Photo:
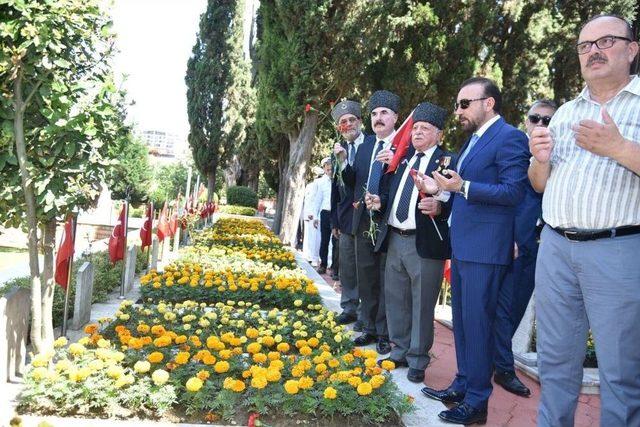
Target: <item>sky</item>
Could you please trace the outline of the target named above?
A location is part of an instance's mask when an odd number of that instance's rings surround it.
[[[182,149],[187,149],[186,138],[189,126],[187,117],[185,76],[187,62],[196,39],[200,15],[206,8],[206,0],[115,0],[112,12],[114,28],[118,36],[117,45],[120,52],[115,56],[114,67],[116,73],[129,75],[123,83],[129,98],[136,103],[128,108],[128,117],[139,130],[159,130],[177,134],[185,141]]]

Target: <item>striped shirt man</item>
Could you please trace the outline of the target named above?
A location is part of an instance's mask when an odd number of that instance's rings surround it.
[[[549,127],[554,143],[550,161],[551,165],[551,172],[545,188],[543,199],[543,218],[551,227],[564,229],[597,230],[640,224],[640,177],[617,162],[609,158],[596,155],[576,145],[574,134],[571,127],[582,120],[589,119],[602,123],[601,105],[591,99],[588,88],[585,87],[577,98],[561,106],[551,120]],[[621,91],[604,105],[624,138],[640,144],[640,77],[635,76]]]

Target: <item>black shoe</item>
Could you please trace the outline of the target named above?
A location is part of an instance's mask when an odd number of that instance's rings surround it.
[[[482,410],[476,409],[463,402],[451,409],[443,411],[439,414],[439,418],[447,422],[466,425],[479,424],[486,424],[487,420],[487,409]]]
[[[513,372],[496,372],[494,375],[494,379],[495,383],[499,385],[507,391],[516,395],[524,397],[529,397],[531,393],[530,389],[525,386],[518,378]]]
[[[387,354],[391,352],[391,346],[389,340],[386,338],[379,338],[376,347],[377,352],[382,355]]]
[[[321,265],[322,266],[318,267],[316,271],[319,273],[317,274],[321,274],[321,275],[326,273],[326,267]]]
[[[341,325],[349,324],[352,323],[356,322],[357,318],[357,314],[342,312],[341,314],[336,317],[336,322]]]
[[[437,390],[427,387],[421,389],[422,394],[432,399],[440,401],[446,404],[461,403],[464,399],[465,393],[454,391],[450,387],[444,390]]]
[[[408,370],[407,377],[408,380],[415,383],[420,383],[424,381],[425,375],[425,371],[423,370],[413,368],[409,368]]]
[[[358,346],[365,346],[373,343],[377,340],[376,336],[371,334],[365,333],[354,339],[354,344]]]
[[[358,319],[354,324],[353,327],[353,331],[357,332],[361,332],[363,331],[363,327],[362,322],[361,323]]]
[[[387,358],[378,360],[378,365],[381,366],[383,361],[390,361],[394,363],[396,368],[404,367],[408,367],[408,363],[405,359],[399,360],[395,360],[390,357]]]

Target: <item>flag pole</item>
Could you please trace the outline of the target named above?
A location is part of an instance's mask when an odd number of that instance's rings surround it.
[[[124,299],[125,297],[126,266],[127,260],[127,243],[128,225],[129,193],[127,190],[126,197],[124,203],[125,214],[124,217],[124,224],[122,224],[124,233],[123,246],[124,246],[122,263],[123,261],[121,276],[121,282],[119,299]]]
[[[72,251],[72,255],[70,258],[68,263],[67,280],[65,294],[64,308],[63,317],[63,322],[62,326],[61,335],[62,336],[66,337],[68,325],[69,296],[70,292],[72,271],[73,265],[73,261],[74,257]],[[72,225],[72,239],[74,250],[75,248],[75,241],[77,222],[77,216],[71,215]]]

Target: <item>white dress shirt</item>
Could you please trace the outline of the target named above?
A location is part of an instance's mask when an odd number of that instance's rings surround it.
[[[416,230],[415,208],[419,193],[415,185],[413,187],[409,205],[410,206],[407,219],[401,223],[396,217],[396,213],[403,189],[407,179],[413,179],[410,175],[410,171],[413,167],[414,164],[418,159],[417,155],[420,151],[416,151],[412,158],[408,161],[394,198],[392,208],[389,215],[388,224],[399,229],[406,230]],[[437,145],[435,145],[424,152],[424,156],[420,159],[420,163],[417,169],[422,173],[426,172],[428,166],[431,161],[433,154],[437,147]]]
[[[321,177],[316,179],[315,210],[319,214],[323,210],[331,210],[331,178],[326,174]]]

